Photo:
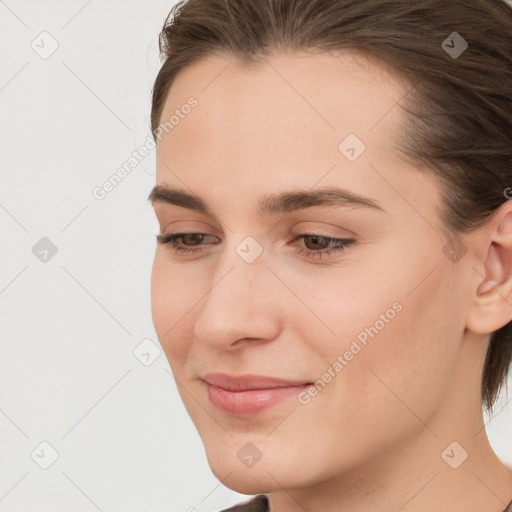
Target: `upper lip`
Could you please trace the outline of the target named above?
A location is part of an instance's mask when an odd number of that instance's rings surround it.
[[[201,378],[211,385],[230,391],[241,391],[255,389],[269,389],[281,387],[288,387],[305,385],[312,383],[304,380],[286,380],[273,377],[249,374],[238,376],[229,375],[224,373],[208,373]]]

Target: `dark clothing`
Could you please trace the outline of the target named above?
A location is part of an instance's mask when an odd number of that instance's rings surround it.
[[[256,496],[248,501],[237,504],[232,507],[225,509],[219,512],[268,512],[269,508],[267,496],[265,494]]]
[[[231,507],[219,512],[268,512],[269,508],[267,495],[262,494],[254,497],[248,501],[240,503]],[[512,512],[512,501],[511,501],[503,512]]]

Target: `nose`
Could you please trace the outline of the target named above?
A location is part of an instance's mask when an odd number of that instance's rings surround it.
[[[281,314],[284,304],[281,300],[282,294],[279,281],[266,266],[265,261],[261,259],[249,264],[235,254],[224,261],[225,265],[219,266],[204,298],[200,303],[202,307],[196,319],[195,330],[198,339],[221,351],[235,349],[245,344],[248,340],[265,342],[276,338],[281,328]]]

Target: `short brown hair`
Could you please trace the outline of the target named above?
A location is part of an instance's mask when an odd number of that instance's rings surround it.
[[[156,133],[169,89],[181,69],[213,53],[235,56],[243,63],[255,62],[281,49],[303,51],[317,50],[324,51],[348,49],[362,53],[386,66],[412,86],[403,104],[409,115],[400,140],[395,141],[403,156],[414,162],[422,164],[442,182],[442,209],[440,216],[444,233],[458,244],[461,235],[483,226],[497,208],[508,200],[505,190],[512,185],[512,7],[502,0],[181,0],[171,9],[159,37],[160,56],[164,61],[155,81],[152,93],[151,129],[156,143]],[[492,333],[483,371],[481,392],[483,405],[490,411],[508,375],[512,356],[512,321]],[[450,53],[456,42],[469,45],[461,55]]]

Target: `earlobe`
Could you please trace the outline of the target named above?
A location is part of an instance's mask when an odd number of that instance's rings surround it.
[[[473,267],[478,274],[480,281],[474,293],[473,303],[468,313],[467,328],[476,333],[491,333],[498,329],[512,320],[512,201],[508,201],[497,210],[486,228],[487,234],[484,238],[487,249],[483,251],[484,256],[483,265],[483,271]]]

